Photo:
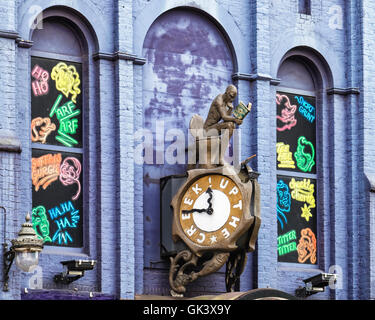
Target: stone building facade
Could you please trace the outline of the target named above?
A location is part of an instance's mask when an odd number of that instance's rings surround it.
[[[250,254],[241,281],[241,291],[270,287],[293,294],[305,279],[320,272],[335,272],[340,276],[336,286],[310,299],[375,299],[374,217],[375,213],[375,145],[374,141],[375,115],[374,91],[375,68],[373,51],[375,7],[373,1],[313,0],[309,1],[289,0],[191,0],[0,0],[0,39],[2,118],[0,125],[0,205],[7,209],[6,229],[1,218],[0,236],[8,241],[16,236],[26,213],[34,210],[31,160],[39,147],[31,138],[35,94],[32,90],[34,57],[75,63],[80,66],[81,126],[81,146],[77,148],[50,146],[42,150],[80,154],[82,197],[79,234],[82,240],[81,245],[60,245],[53,241],[44,247],[37,270],[31,274],[20,272],[14,265],[10,271],[9,292],[0,292],[0,299],[21,299],[70,297],[85,298],[90,291],[93,298],[132,299],[139,294],[169,295],[169,261],[160,257],[160,177],[184,173],[185,164],[165,164],[158,156],[158,148],[152,150],[153,162],[141,164],[136,159],[142,131],[153,133],[153,141],[172,142],[174,137],[164,135],[174,129],[187,130],[190,117],[196,113],[206,116],[211,100],[232,82],[238,87],[238,101],[251,101],[254,107],[241,126],[241,159],[256,154],[250,165],[260,174],[262,223],[255,252]],[[316,263],[281,262],[278,256],[277,183],[280,174],[276,152],[277,130],[275,98],[279,91],[314,97],[316,105],[316,172],[312,175],[298,175],[302,178],[315,179]],[[92,259],[98,261],[93,271],[86,272],[84,277],[68,285],[54,283],[53,276],[62,271],[61,260]],[[224,272],[220,271],[188,286],[189,295],[225,293]]]

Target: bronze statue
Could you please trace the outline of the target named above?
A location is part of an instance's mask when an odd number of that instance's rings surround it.
[[[235,128],[235,124],[241,125],[243,120],[232,116],[233,106],[233,102],[237,94],[237,88],[233,85],[229,85],[226,89],[225,93],[217,95],[211,104],[206,120],[203,127],[205,129],[207,136],[215,135],[215,131],[211,129],[216,129],[216,135],[220,135],[221,130],[228,129],[229,131],[229,138],[231,137]]]
[[[204,122],[201,116],[196,114],[192,118],[189,126],[190,132],[196,139],[195,164],[189,164],[187,170],[195,169],[197,163],[199,163],[198,167],[203,168],[211,168],[225,164],[223,157],[228,146],[236,125],[241,125],[245,116],[250,112],[252,106],[250,101],[246,107],[241,101],[235,109],[233,106],[233,102],[237,95],[237,89],[233,84],[229,84],[224,93],[217,95],[212,102],[206,119]],[[204,152],[204,161],[199,160],[202,155]]]

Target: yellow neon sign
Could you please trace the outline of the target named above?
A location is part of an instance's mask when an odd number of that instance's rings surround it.
[[[278,168],[290,168],[294,169],[295,167],[295,163],[292,157],[292,153],[290,150],[290,146],[287,144],[282,143],[284,142],[278,142],[276,145],[276,150],[278,155],[277,157],[277,161],[279,161]]]

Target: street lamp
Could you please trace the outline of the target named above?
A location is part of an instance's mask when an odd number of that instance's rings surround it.
[[[9,272],[13,262],[15,260],[17,267],[26,272],[32,272],[37,267],[39,260],[39,252],[41,252],[43,248],[43,240],[38,238],[31,222],[30,223],[31,218],[28,212],[26,216],[26,222],[22,224],[21,230],[20,230],[16,239],[11,240],[12,245],[9,250],[5,239],[6,231],[6,212],[5,208],[0,206],[4,211],[4,231],[3,254],[3,291],[9,291],[8,284],[9,276]]]

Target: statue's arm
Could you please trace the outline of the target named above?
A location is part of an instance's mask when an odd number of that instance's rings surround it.
[[[226,122],[234,122],[240,125],[242,122],[242,120],[240,120],[230,115],[232,111],[230,108],[228,114],[226,108],[223,104],[220,105],[218,105],[219,112],[222,119]]]

